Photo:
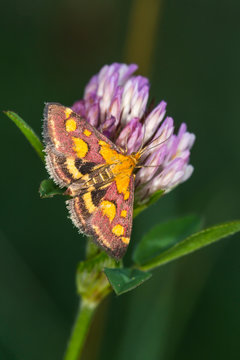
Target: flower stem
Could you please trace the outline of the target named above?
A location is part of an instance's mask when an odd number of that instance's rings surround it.
[[[82,300],[80,304],[79,310],[76,319],[72,332],[67,348],[65,355],[64,360],[79,360],[82,352],[83,348],[88,332],[95,310],[97,306],[97,303],[88,302],[87,300]]]

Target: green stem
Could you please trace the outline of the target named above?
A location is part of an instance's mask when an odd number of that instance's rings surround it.
[[[82,300],[79,309],[75,323],[72,332],[67,348],[64,360],[76,360],[80,359],[83,348],[94,313],[98,303],[89,302],[85,300]]]

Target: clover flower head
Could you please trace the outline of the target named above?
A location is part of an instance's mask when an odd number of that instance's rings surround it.
[[[117,145],[127,150],[129,154],[138,151],[141,146],[146,148],[139,165],[142,166],[136,173],[135,182],[135,191],[137,191],[139,201],[146,201],[154,193],[159,190],[166,192],[170,191],[179,184],[187,180],[191,175],[193,171],[193,166],[189,165],[190,151],[195,140],[195,135],[188,132],[186,124],[182,123],[177,134],[174,134],[174,120],[170,117],[165,117],[167,105],[165,101],[161,101],[155,108],[151,110],[147,107],[149,96],[150,83],[148,79],[142,76],[133,75],[138,67],[134,64],[129,65],[117,63],[104,66],[98,74],[94,75],[86,86],[83,99],[78,101],[73,104],[72,109],[79,114]]]

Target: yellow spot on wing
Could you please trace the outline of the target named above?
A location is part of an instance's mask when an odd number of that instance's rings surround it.
[[[73,111],[69,108],[66,108],[65,111],[66,118],[67,118],[71,115]]]
[[[67,120],[66,123],[66,131],[69,132],[75,131],[77,126],[76,121],[73,119],[71,118]]]
[[[89,213],[93,213],[96,209],[95,205],[93,204],[92,199],[91,192],[86,192],[88,193],[85,193],[82,197],[84,201],[86,207]]]
[[[122,225],[118,224],[114,226],[112,230],[112,233],[116,235],[116,236],[120,236],[124,234],[124,227]]]
[[[90,136],[92,134],[91,131],[90,131],[87,129],[85,129],[83,133],[85,134],[83,135]]]
[[[71,157],[70,157],[66,159],[66,165],[69,172],[72,176],[74,179],[78,179],[82,177],[82,175],[76,167],[75,164],[75,159]]]
[[[115,217],[116,213],[116,208],[115,204],[109,201],[102,201],[100,205],[101,209],[103,214],[106,215],[109,219],[111,223]]]
[[[124,200],[128,200],[130,195],[129,191],[126,191],[124,195]]]
[[[123,243],[127,244],[128,245],[130,241],[130,238],[126,237],[122,237],[121,239]]]
[[[81,139],[74,137],[72,137],[72,138],[74,142],[73,150],[76,152],[78,157],[80,158],[84,158],[86,155],[88,151],[88,146],[86,142]]]
[[[126,210],[122,210],[120,216],[126,218],[127,214],[127,211]]]
[[[129,197],[129,192],[126,190],[128,189],[130,180],[131,172],[128,172],[130,173],[125,175],[127,176],[124,176],[118,175],[115,180],[116,180],[116,184],[118,192],[124,194],[124,200],[127,200]]]

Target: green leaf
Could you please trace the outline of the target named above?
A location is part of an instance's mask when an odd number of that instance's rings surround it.
[[[64,193],[66,190],[67,189],[62,189],[57,186],[52,179],[46,179],[41,182],[39,190],[40,196],[43,198],[48,198],[52,197],[56,195],[64,195]]]
[[[133,255],[133,260],[138,264],[143,264],[147,262],[169,248],[193,233],[201,229],[202,221],[198,216],[194,215],[190,215],[184,217],[164,222],[153,227],[149,232],[144,235],[142,239],[137,246]]]
[[[144,203],[139,203],[137,197],[137,193],[135,196],[134,211],[133,216],[134,218],[141,213],[141,212],[154,203],[164,194],[164,190],[159,190],[150,196],[150,198]]]
[[[45,161],[44,159],[43,146],[39,138],[34,131],[20,116],[15,113],[11,111],[5,111],[4,113],[10,118],[25,136],[37,153],[43,162]]]
[[[114,290],[117,295],[120,295],[133,289],[140,285],[147,280],[152,276],[152,274],[148,272],[144,272],[137,269],[131,269],[127,268],[115,269],[105,268],[105,270],[104,271],[110,283]]]
[[[193,252],[203,247],[228,236],[236,233],[240,231],[240,220],[231,222],[225,223],[209,228],[197,233],[190,236],[169,249],[165,251],[158,256],[153,259],[145,264],[139,267],[142,270],[149,270],[158,267],[183,256]]]

